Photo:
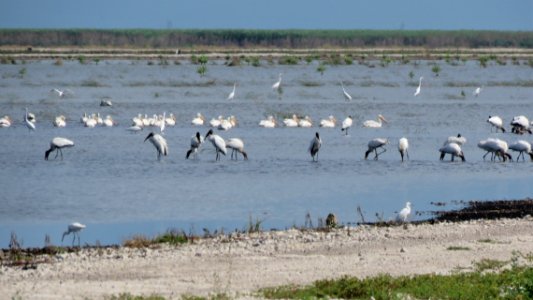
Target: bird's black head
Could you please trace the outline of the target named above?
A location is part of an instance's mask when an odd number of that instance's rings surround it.
[[[201,140],[201,136],[199,132],[197,132],[196,135],[197,140],[200,141]]]
[[[205,137],[206,138],[213,134],[213,130],[211,128],[207,133]]]
[[[150,132],[147,137],[146,137],[144,141],[145,141],[154,136],[154,133],[152,132]]]
[[[459,132],[457,136],[459,139],[461,136],[461,134]]]
[[[317,131],[315,134],[316,138],[318,138],[319,140],[320,136],[319,138],[319,134]]]

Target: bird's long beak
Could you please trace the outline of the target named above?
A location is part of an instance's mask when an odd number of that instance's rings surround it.
[[[380,118],[383,122],[388,123],[388,122],[382,115]]]

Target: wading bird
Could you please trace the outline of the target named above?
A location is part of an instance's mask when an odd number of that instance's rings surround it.
[[[372,152],[376,153],[375,154],[374,160],[378,160],[379,155],[387,151],[384,147],[387,143],[388,145],[388,140],[384,138],[376,138],[369,141],[368,145],[368,149],[365,153],[365,160],[367,159],[369,154]],[[382,148],[383,151],[382,151],[378,153],[377,150],[378,148]]]
[[[498,130],[501,130],[504,134],[505,132],[505,130],[503,126],[503,121],[501,117],[497,116],[491,116],[489,115],[487,122],[492,125],[491,128],[491,133],[494,126],[496,128],[496,132],[498,132]]]
[[[197,159],[197,154],[199,149],[201,145],[204,141],[204,137],[199,134],[201,133],[197,132],[196,135],[192,136],[190,144],[190,148],[187,152],[186,155],[186,159],[188,159],[191,154],[194,154]]]
[[[489,138],[490,139],[480,141],[478,144],[478,147],[488,152],[483,156],[483,160],[491,152],[491,161],[494,161],[496,156],[503,160],[504,162],[508,159],[512,161],[512,157],[508,152],[509,148],[507,142],[499,139]]]
[[[363,123],[363,127],[372,128],[381,128],[382,126],[382,122],[388,123],[388,122],[380,113],[377,118],[377,120],[368,120]]]
[[[409,158],[408,150],[409,146],[408,139],[404,137],[403,137],[399,139],[398,148],[398,149],[400,153],[402,162],[404,161],[404,156],[406,156],[408,160]]]
[[[318,161],[318,154],[319,150],[321,147],[322,142],[319,136],[319,134],[317,131],[315,134],[315,137],[311,140],[310,145],[308,151],[309,151],[311,156],[314,162],[316,156],[316,161]]]
[[[528,118],[522,115],[519,116],[515,116],[511,122],[510,124],[512,127],[512,133],[521,134],[527,132],[532,135],[532,132],[530,128],[530,124]]]
[[[223,138],[215,134],[214,134],[212,129],[210,129],[204,138],[209,140],[215,148],[216,152],[216,161],[220,160],[220,152],[224,155],[228,154],[227,153],[226,144]]]
[[[345,90],[342,80],[340,83],[341,83],[342,91],[343,89],[343,94],[345,98],[346,101],[352,100],[352,96]]]
[[[347,118],[343,120],[342,125],[341,131],[345,131],[345,135],[348,135],[348,130],[352,125],[353,121],[352,116],[348,116]]]
[[[60,137],[54,137],[50,143],[50,149],[45,152],[45,160],[48,160],[49,154],[54,151],[56,151],[56,155],[55,157],[56,159],[59,154],[61,154],[61,159],[63,159],[62,149],[65,148],[73,147],[74,146],[74,142],[68,139]]]
[[[235,96],[236,88],[236,84],[235,82],[233,88],[232,92],[228,95],[227,100],[233,100]]]
[[[241,139],[237,138],[232,138],[227,141],[226,146],[228,148],[232,149],[231,156],[232,160],[234,156],[236,161],[238,158],[237,154],[240,153],[243,155],[243,160],[248,160],[248,158],[247,154],[244,150],[244,143]]]
[[[168,154],[168,148],[167,141],[160,135],[153,132],[152,132],[145,138],[144,142],[146,142],[146,140],[149,140],[157,150],[157,159],[159,160],[161,159],[161,155],[167,156]]]
[[[50,91],[56,94],[61,98],[68,95],[73,94],[73,92],[72,91],[68,89],[62,90],[55,88],[54,88]]]
[[[25,108],[25,118],[24,116],[26,126],[28,127],[29,131],[35,130],[35,124],[29,120],[29,115],[28,110],[29,109]]]
[[[482,86],[478,87],[473,91],[473,95],[476,97],[478,97],[482,90],[482,87],[480,87]]]
[[[70,234],[71,233],[73,234],[73,238],[72,245],[74,245],[74,243],[77,236],[78,238],[78,247],[79,247],[81,243],[80,240],[80,231],[85,228],[86,228],[86,225],[84,225],[78,222],[75,222],[70,224],[69,223],[67,231],[64,232],[62,236],[62,243],[63,241],[65,236]]]
[[[533,153],[531,144],[529,142],[522,140],[520,140],[516,142],[510,145],[509,144],[509,149],[519,153],[519,154],[516,161],[520,160],[519,159],[521,155],[523,159],[524,162],[525,160],[524,153],[527,153],[530,157],[530,158],[533,162]]]
[[[411,204],[410,202],[406,202],[406,206],[399,212],[396,218],[397,222],[403,222],[403,223],[407,222],[409,217],[410,217],[411,211]]]
[[[464,163],[465,159],[462,149],[457,143],[450,143],[446,144],[438,150],[441,152],[440,159],[440,160],[444,160],[445,154],[450,154],[451,156],[451,161],[454,161],[455,156],[457,156],[461,158]]]
[[[414,94],[415,97],[419,95],[421,91],[421,84],[423,79],[422,75],[419,79],[419,84]]]
[[[465,137],[463,137],[460,133],[456,135],[458,136],[449,136],[445,141],[443,144],[443,146],[450,143],[455,143],[459,145],[460,146],[464,145],[467,141]]]
[[[281,85],[282,79],[282,73],[279,73],[279,77],[277,82],[272,85],[272,89],[278,91],[278,93]]]

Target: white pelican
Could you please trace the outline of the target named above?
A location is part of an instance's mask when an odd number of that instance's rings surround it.
[[[410,202],[406,202],[406,206],[399,212],[396,218],[397,222],[403,222],[403,223],[407,222],[408,219],[411,213],[411,204]]]
[[[232,150],[231,156],[232,160],[235,153],[235,160],[238,160],[237,152],[242,154],[245,161],[246,160],[248,159],[247,153],[244,150],[244,143],[241,139],[237,138],[232,138],[227,141],[226,146],[228,148],[232,149]]]
[[[348,116],[347,118],[343,120],[342,125],[341,131],[345,131],[345,135],[348,135],[348,130],[352,125],[353,121],[352,116]]]
[[[197,126],[202,126],[204,123],[205,118],[204,117],[201,113],[198,112],[196,116],[191,122],[192,125]]]
[[[461,136],[461,134],[457,134],[457,136],[449,136],[445,141],[443,144],[443,146],[450,143],[455,143],[459,145],[460,146],[464,145],[467,141],[465,137]]]
[[[6,115],[7,116],[5,116],[1,118],[0,119],[0,127],[2,128],[6,128],[11,126],[11,119],[10,117]]]
[[[150,141],[154,146],[156,149],[158,153],[158,160],[162,159],[161,158],[161,155],[167,156],[168,154],[168,148],[167,141],[160,135],[152,132],[145,138],[144,142],[146,142],[146,140],[150,140]]]
[[[317,131],[315,134],[315,137],[311,140],[308,151],[309,151],[311,156],[312,156],[313,161],[315,161],[315,155],[316,157],[316,161],[318,161],[318,152],[321,147],[322,142],[319,136],[319,134]]]
[[[388,140],[384,138],[376,138],[369,141],[368,145],[368,149],[365,153],[365,160],[367,159],[369,154],[370,154],[373,150],[375,154],[374,160],[378,160],[378,156],[383,153],[387,151],[384,147],[387,143],[388,145]],[[378,153],[377,150],[378,148],[382,148],[383,151],[382,151]]]
[[[97,113],[95,120],[96,120],[98,126],[99,125],[103,125],[103,119],[100,114],[101,113]]]
[[[105,119],[103,121],[103,125],[107,127],[111,127],[115,125],[115,123],[111,116],[109,115],[107,115]]]
[[[216,152],[216,161],[220,160],[220,152],[224,155],[228,154],[227,153],[226,144],[223,138],[215,134],[214,134],[212,129],[210,129],[204,138],[209,139],[209,140],[215,148]]]
[[[25,108],[25,123],[28,128],[30,131],[35,130],[35,124],[31,122],[28,118],[28,110],[29,109]]]
[[[532,132],[530,128],[530,124],[528,118],[522,115],[518,116],[515,116],[511,122],[510,124],[512,127],[512,133],[521,134],[525,132],[532,134]]]
[[[335,117],[331,115],[327,118],[329,119],[322,119],[320,122],[319,126],[321,127],[330,128],[334,128],[336,124],[337,121]]]
[[[85,228],[87,226],[77,222],[75,222],[70,224],[69,223],[67,231],[64,232],[62,236],[62,243],[63,241],[65,236],[70,234],[71,232],[73,235],[73,239],[72,244],[73,246],[77,235],[78,239],[78,246],[80,246],[80,231]]]
[[[478,97],[482,90],[482,86],[479,87],[478,87],[473,91],[473,95],[476,97]]]
[[[84,112],[84,113],[80,119],[80,122],[85,124],[87,121],[89,117],[88,116],[86,112]]]
[[[488,152],[483,156],[483,160],[490,152],[491,154],[491,161],[494,161],[496,155],[497,156],[504,159],[502,161],[506,161],[507,158],[512,161],[512,159],[511,155],[507,153],[509,149],[508,144],[504,141],[499,139],[489,138],[490,139],[480,141],[478,144],[478,147]]]
[[[504,134],[505,132],[505,130],[503,126],[503,121],[501,117],[497,116],[491,116],[489,115],[487,122],[491,124],[491,130],[492,132],[492,127],[496,127],[496,131],[497,133],[499,128]]]
[[[377,118],[377,122],[376,120],[370,120],[364,121],[363,126],[363,127],[372,128],[381,128],[382,126],[382,122],[388,123],[388,122],[380,113]]]
[[[200,147],[204,140],[203,135],[202,137],[198,131],[194,136],[191,137],[190,148],[187,152],[186,155],[186,159],[188,159],[191,154],[194,154],[196,158],[197,156],[197,154]]]
[[[419,79],[419,84],[414,94],[415,97],[419,95],[421,91],[421,85],[423,77],[421,76]]]
[[[348,93],[347,92],[344,87],[342,80],[340,83],[341,83],[342,91],[343,89],[343,94],[345,98],[347,101],[352,100],[352,96]]]
[[[61,159],[63,159],[62,149],[65,148],[73,147],[74,146],[74,142],[68,139],[60,137],[54,137],[50,143],[50,149],[45,152],[45,160],[48,160],[49,155],[52,151],[56,151],[56,155],[55,158],[57,158],[58,154],[61,154]]]
[[[235,96],[236,88],[236,84],[235,82],[233,88],[232,92],[228,95],[227,100],[233,100]]]
[[[408,159],[409,159],[408,148],[409,148],[408,139],[404,137],[403,137],[399,139],[398,148],[399,151],[401,156],[402,162],[404,161],[404,157],[406,154],[407,158]]]
[[[465,159],[462,149],[457,143],[448,143],[439,149],[439,152],[441,152],[440,159],[441,160],[445,159],[444,158],[445,154],[451,154],[451,161],[454,161],[455,156],[457,156],[461,158],[464,163]]]
[[[84,124],[85,127],[94,128],[97,124],[97,120],[93,117],[88,117]]]
[[[171,126],[175,126],[176,124],[176,118],[174,114],[172,113],[170,113],[168,117],[165,120],[166,125]]]
[[[138,114],[138,116],[132,118],[132,126],[134,126],[143,127],[144,125],[142,119],[142,115],[140,114]]]
[[[138,125],[133,125],[129,127],[128,126],[127,130],[133,132],[138,132],[143,130],[143,127]]]
[[[297,126],[307,128],[312,127],[312,121],[310,117],[309,116],[305,116],[304,119],[300,119]]]
[[[524,153],[526,153],[529,155],[531,160],[533,161],[533,153],[531,144],[529,142],[522,140],[520,140],[516,142],[510,145],[509,144],[509,149],[519,153],[519,154],[517,158],[517,162],[519,159],[521,155],[524,161],[525,160]]]
[[[275,90],[279,91],[280,85],[281,87],[282,77],[282,73],[279,73],[279,78],[277,82],[272,85],[272,89]]]
[[[219,115],[218,118],[215,118],[211,119],[209,123],[210,123],[211,127],[215,127],[215,128],[219,126],[221,123],[221,121],[225,118],[221,115]]]
[[[56,127],[60,127],[59,128],[67,126],[66,125],[66,117],[63,115],[61,115],[57,117],[54,119],[53,125]]]
[[[298,127],[299,121],[298,117],[297,117],[295,113],[294,115],[293,113],[292,118],[287,118],[283,120],[284,125],[287,127]]]
[[[217,127],[219,130],[223,130],[226,131],[232,128],[233,128],[236,123],[233,116],[231,116],[226,119],[222,119]]]
[[[266,128],[275,128],[276,126],[276,122],[275,118],[271,115],[269,115],[266,120],[262,120],[259,122],[259,126]]]

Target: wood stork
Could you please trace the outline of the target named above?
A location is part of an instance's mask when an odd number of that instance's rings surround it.
[[[451,161],[454,161],[455,156],[457,156],[461,158],[464,163],[465,159],[465,158],[462,150],[459,144],[452,142],[453,143],[448,143],[439,149],[440,154],[441,152],[440,159],[440,160],[444,160],[445,154],[450,154],[451,156]]]
[[[480,141],[478,144],[478,147],[488,152],[483,156],[483,160],[491,152],[491,161],[494,161],[496,156],[502,158],[504,162],[508,159],[512,161],[512,156],[508,152],[509,148],[507,142],[499,139],[489,138],[490,139]]]
[[[266,119],[260,121],[259,124],[260,127],[269,128],[275,128],[276,126],[276,120],[273,115],[269,115]]]
[[[345,131],[345,135],[348,135],[348,131],[351,126],[352,126],[353,120],[351,115],[344,119],[342,123],[341,131]]]
[[[197,126],[202,126],[204,123],[205,118],[204,117],[201,113],[198,112],[196,116],[191,122],[192,125]]]
[[[30,131],[35,130],[35,124],[30,121],[28,117],[29,117],[28,109],[26,107],[25,110],[25,123],[29,130]]]
[[[519,116],[515,116],[511,122],[510,124],[512,127],[512,133],[521,134],[528,132],[529,134],[533,134],[530,128],[530,123],[527,117],[521,115]]]
[[[404,223],[407,222],[411,214],[411,204],[410,202],[406,202],[406,204],[404,208],[397,214],[396,221]]]
[[[505,130],[503,126],[503,121],[501,117],[497,116],[491,116],[489,115],[487,122],[491,124],[491,133],[494,126],[496,128],[496,132],[498,132],[498,130],[501,130],[504,134],[505,132]]]
[[[299,122],[299,118],[295,115],[297,114],[293,114],[292,117],[293,118],[285,118],[283,121],[284,125],[287,127],[298,127]]]
[[[533,162],[533,154],[532,147],[530,143],[524,140],[520,140],[516,142],[510,145],[509,144],[509,149],[519,153],[518,157],[517,158],[517,162],[519,159],[521,155],[523,159],[523,161],[525,161],[525,157],[524,153],[527,153],[530,157],[530,158]]]
[[[234,83],[232,92],[228,95],[227,100],[233,100],[235,96],[236,88],[236,83]]]
[[[379,155],[387,151],[384,147],[387,143],[388,145],[388,140],[384,138],[376,138],[369,141],[368,145],[368,149],[365,153],[365,160],[367,159],[369,154],[372,152],[376,153],[375,154],[374,160],[378,160]],[[378,153],[377,149],[382,147],[382,151]]]
[[[370,120],[364,121],[363,126],[363,127],[372,128],[381,128],[382,126],[382,122],[388,123],[388,122],[380,113],[377,118],[377,120]]]
[[[450,136],[444,141],[443,146],[450,143],[455,143],[459,145],[460,146],[464,145],[467,141],[465,137],[463,137],[460,133],[456,135],[458,136]]]
[[[11,122],[12,122],[10,117],[6,115],[7,116],[5,116],[1,118],[0,119],[0,128],[6,128],[11,126]]]
[[[478,87],[473,91],[473,95],[476,97],[478,97],[482,90],[482,86],[479,87]]]
[[[408,149],[409,147],[408,139],[404,137],[403,137],[399,139],[398,148],[398,149],[400,153],[402,162],[404,161],[404,156],[407,156],[407,159],[409,159]]]
[[[81,243],[80,240],[80,231],[85,228],[86,228],[86,225],[84,225],[78,222],[75,222],[68,225],[67,231],[64,232],[62,236],[62,241],[61,239],[62,243],[66,235],[73,234],[73,238],[72,245],[74,245],[74,243],[77,236],[78,238],[78,247],[79,247]]]
[[[166,139],[160,135],[153,132],[150,132],[144,141],[149,140],[157,150],[157,159],[159,160],[161,159],[161,155],[167,156],[168,154],[168,147]]]
[[[201,133],[197,132],[194,136],[192,136],[190,144],[190,148],[187,152],[186,155],[186,159],[188,159],[191,154],[194,154],[196,158],[199,149],[201,145],[204,141],[204,137],[199,134]]]
[[[74,146],[74,142],[68,139],[60,137],[54,137],[50,143],[50,149],[45,152],[45,160],[48,160],[49,154],[54,151],[56,151],[56,155],[55,158],[57,158],[58,154],[61,154],[61,159],[63,159],[62,149],[65,148],[73,147]]]
[[[334,128],[336,125],[337,120],[336,119],[334,116],[330,115],[327,119],[323,119],[321,120],[319,125],[320,127],[329,128]]]
[[[346,101],[348,101],[352,100],[352,96],[345,90],[342,80],[340,83],[341,83],[342,91],[343,89],[343,94],[345,98]]]
[[[209,139],[209,140],[215,148],[216,152],[216,161],[220,160],[220,152],[224,155],[228,154],[227,153],[226,144],[223,138],[215,134],[214,134],[212,129],[210,129],[204,138]]]
[[[414,94],[415,97],[419,95],[421,91],[421,87],[423,78],[422,75],[419,79],[419,84]]]
[[[237,154],[240,153],[243,155],[244,160],[248,160],[248,158],[247,154],[244,150],[244,143],[241,139],[237,138],[231,138],[226,142],[226,147],[232,149],[231,158],[232,160],[234,156],[236,161],[238,158]]]
[[[318,154],[319,150],[321,147],[322,142],[321,140],[318,132],[316,132],[315,135],[315,137],[311,140],[308,151],[309,151],[311,156],[314,162],[316,156],[316,161],[318,161]]]
[[[276,82],[272,85],[272,89],[278,91],[278,93],[281,85],[282,79],[282,73],[279,73],[279,77],[277,82]]]

